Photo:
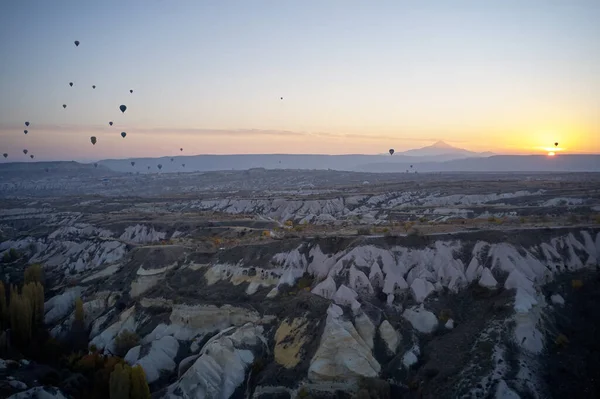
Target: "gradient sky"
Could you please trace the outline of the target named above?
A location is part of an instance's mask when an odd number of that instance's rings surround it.
[[[24,159],[23,147],[43,160],[119,158],[178,154],[181,146],[185,154],[278,153],[384,153],[392,146],[398,151],[425,146],[439,139],[469,150],[505,153],[539,153],[557,141],[566,153],[600,153],[600,0],[383,1],[319,0],[286,1],[276,0],[143,0],[113,1],[14,0],[0,2],[0,153],[9,152],[9,160]],[[22,134],[25,120],[31,121],[28,135]],[[124,115],[117,109],[122,102],[129,107]],[[99,137],[96,147],[89,143],[91,134]],[[121,130],[128,133],[126,140],[120,137]]]

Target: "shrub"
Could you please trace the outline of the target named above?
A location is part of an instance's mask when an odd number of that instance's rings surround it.
[[[370,228],[366,227],[361,227],[357,229],[357,234],[360,235],[370,235],[371,231]]]
[[[414,223],[412,222],[405,222],[404,225],[405,232],[407,232],[407,234],[412,227],[413,227]]]
[[[491,216],[487,218],[488,222],[493,223],[497,222],[496,221],[496,218],[493,216]]]
[[[125,365],[117,364],[114,368],[113,372],[110,374],[109,385],[109,389],[110,399],[130,399],[130,370],[129,366]]]
[[[297,284],[297,288],[300,289],[310,288],[313,282],[314,278],[313,276],[308,273],[305,272],[302,277],[299,278]]]
[[[571,281],[571,284],[572,288],[577,289],[581,288],[583,285],[583,281],[581,280],[575,279]]]
[[[150,399],[151,396],[145,373],[143,369],[139,364],[131,368],[130,381],[130,399]]]
[[[75,322],[80,324],[83,325],[84,321],[84,314],[83,303],[80,297],[75,300]]]
[[[0,281],[0,331],[8,328],[9,318],[8,308],[5,288],[3,283],[4,282]]]
[[[9,250],[4,253],[2,260],[5,263],[11,263],[19,259],[20,255],[14,248],[10,248]]]
[[[128,330],[123,330],[115,339],[115,344],[116,354],[120,356],[124,356],[130,349],[138,345],[140,340],[137,334]]]
[[[25,269],[24,276],[24,284],[35,282],[37,282],[43,285],[44,283],[44,274],[42,266],[39,264],[32,264]]]

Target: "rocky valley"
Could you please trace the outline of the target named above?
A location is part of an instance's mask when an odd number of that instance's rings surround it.
[[[254,170],[136,175],[71,163],[36,172],[30,164],[18,172],[5,170],[0,185],[0,274],[5,286],[22,284],[24,270],[31,264],[41,264],[45,278],[43,325],[51,342],[61,345],[61,357],[73,356],[76,337],[84,336],[78,356],[117,357],[130,366],[141,365],[153,398],[523,398],[596,397],[600,389],[595,338],[599,325],[600,274],[600,175],[595,173],[543,174],[424,173],[416,175],[297,170]],[[0,361],[0,393],[9,397],[84,397],[90,390],[91,378],[65,362],[50,362],[13,348]]]

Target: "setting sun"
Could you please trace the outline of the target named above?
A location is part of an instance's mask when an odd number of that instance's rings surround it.
[[[555,156],[555,152],[552,152],[552,151],[548,153],[548,156],[551,157]]]

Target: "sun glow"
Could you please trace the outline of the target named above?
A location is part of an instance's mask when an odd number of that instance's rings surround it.
[[[554,157],[556,155],[555,152],[550,151],[547,155],[550,157]]]

